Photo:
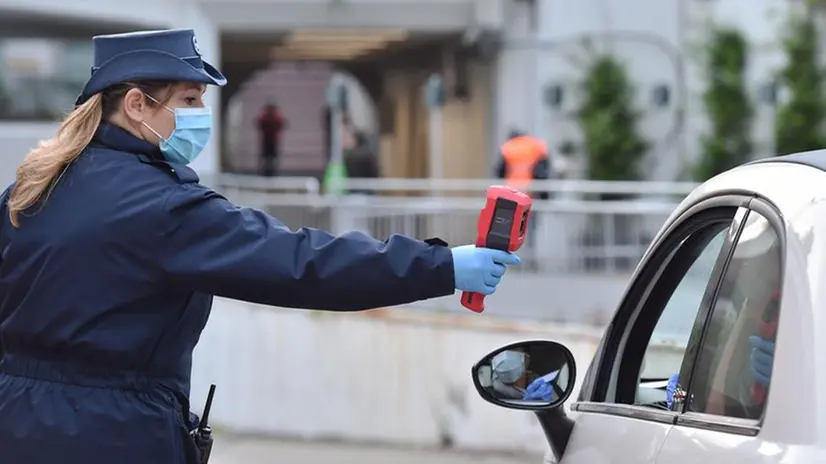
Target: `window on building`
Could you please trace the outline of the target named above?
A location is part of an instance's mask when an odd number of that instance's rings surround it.
[[[0,39],[0,119],[25,120],[53,120],[58,119],[72,108],[75,100],[89,76],[91,64],[91,45],[88,40],[74,41],[51,39]]]

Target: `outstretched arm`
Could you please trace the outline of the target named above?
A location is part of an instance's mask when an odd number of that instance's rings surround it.
[[[398,235],[383,242],[359,232],[351,232],[338,236],[308,227],[292,231],[275,218],[255,209],[236,206],[214,191],[194,183],[174,187],[166,200],[163,237],[165,252],[163,271],[171,282],[214,295],[278,306],[325,310],[361,310],[401,304],[455,293],[452,251],[443,243],[425,242]]]

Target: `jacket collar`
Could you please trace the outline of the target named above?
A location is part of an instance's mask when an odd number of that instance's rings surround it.
[[[157,146],[144,140],[139,139],[127,131],[117,126],[103,122],[99,127],[93,139],[93,142],[111,149],[122,152],[131,153],[137,155],[143,155],[154,161],[164,161],[165,159],[160,150]]]

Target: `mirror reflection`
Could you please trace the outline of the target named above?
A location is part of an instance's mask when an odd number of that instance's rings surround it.
[[[493,353],[487,357],[478,365],[476,374],[481,387],[492,399],[506,403],[537,406],[545,406],[564,401],[573,385],[570,366],[570,354],[563,346],[548,340],[518,344]]]

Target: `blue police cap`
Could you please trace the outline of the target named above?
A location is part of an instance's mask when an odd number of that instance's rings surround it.
[[[221,86],[226,85],[226,78],[214,67],[202,59],[201,52],[193,29],[177,29],[173,30],[150,31],[97,36],[93,38],[94,62],[91,72],[91,76],[76,101],[76,105],[82,104],[92,96],[111,86],[129,81],[150,80],[158,80],[180,82],[197,82]]]

